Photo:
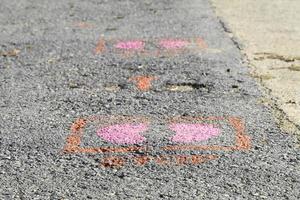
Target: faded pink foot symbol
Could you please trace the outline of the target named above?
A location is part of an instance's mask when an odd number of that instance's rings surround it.
[[[182,48],[186,46],[187,46],[188,42],[184,40],[176,39],[163,39],[165,40],[161,40],[159,44],[162,47],[168,49],[175,49]]]
[[[144,48],[144,42],[142,41],[136,40],[135,41],[131,41],[117,42],[119,43],[115,44],[115,48],[129,50],[139,50]]]
[[[219,128],[217,128],[210,124],[191,124],[179,123],[175,123],[170,125],[169,126],[170,129],[176,132],[176,136],[175,134],[171,139],[171,141],[181,143],[188,143],[204,141],[209,139],[215,137],[219,136],[221,132]]]
[[[139,134],[140,133],[146,131],[148,128],[146,124],[145,124],[139,123],[141,124],[123,124],[113,125],[103,128],[102,128],[97,131],[97,135],[103,139],[109,142],[116,144],[135,144],[140,143],[146,140],[147,139]]]

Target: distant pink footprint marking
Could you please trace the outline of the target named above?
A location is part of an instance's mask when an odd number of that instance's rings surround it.
[[[207,140],[214,137],[217,137],[221,132],[219,128],[217,128],[210,124],[195,124],[177,123],[173,123],[175,124],[171,124],[170,123],[169,128],[177,133],[170,139],[174,142],[183,143],[189,143],[203,141]]]
[[[117,42],[119,43],[115,44],[115,48],[121,49],[132,50],[136,50],[143,49],[144,47],[144,42],[142,41],[136,40],[135,41],[131,41]]]
[[[168,49],[176,49],[185,47],[188,43],[187,41],[178,39],[164,39],[160,41],[159,44],[162,47]]]
[[[103,139],[109,142],[116,144],[135,144],[140,143],[146,140],[147,139],[139,134],[139,133],[143,132],[148,129],[146,124],[139,123],[141,124],[123,124],[113,125],[103,128],[102,128],[97,131],[97,135]]]

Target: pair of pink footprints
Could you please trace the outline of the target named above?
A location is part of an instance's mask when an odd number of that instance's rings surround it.
[[[97,131],[97,135],[106,141],[116,144],[137,144],[146,141],[145,137],[140,134],[149,129],[147,123],[140,123],[136,124],[132,123],[126,123],[122,124],[112,125],[107,127],[101,128]],[[189,143],[203,141],[207,140],[211,138],[216,137],[221,133],[220,129],[215,127],[214,125],[208,124],[199,124],[177,123],[173,123],[168,126],[168,128],[176,133],[176,134],[169,139],[173,142],[182,143]]]
[[[177,39],[163,39],[159,41],[159,46],[166,49],[176,49],[185,47],[188,43],[188,41]],[[134,50],[139,50],[144,49],[145,44],[144,41],[139,40],[135,40],[133,41],[129,41],[119,42],[114,46],[119,49]]]

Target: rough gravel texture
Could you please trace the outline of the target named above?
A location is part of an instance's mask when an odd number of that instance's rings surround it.
[[[300,153],[296,146],[295,137],[282,132],[275,123],[270,110],[258,102],[262,95],[258,86],[250,76],[236,45],[226,34],[222,25],[215,15],[208,1],[202,0],[191,0],[187,1],[173,0],[150,1],[128,0],[76,1],[0,0],[0,51],[3,52],[0,58],[0,184],[0,199],[296,199],[300,199]],[[161,155],[160,147],[171,143],[165,139],[170,137],[164,126],[164,119],[175,116],[235,116],[240,118],[246,123],[246,132],[250,136],[252,145],[250,151],[189,151],[171,152],[171,154],[218,154],[219,158],[202,164],[194,165],[173,165],[163,166],[152,163],[141,166],[130,164],[120,168],[107,168],[99,167],[103,154],[66,154],[62,153],[71,125],[78,117],[98,116],[107,116],[115,115],[144,116],[154,119],[155,125],[145,134],[154,150],[151,155]],[[124,57],[113,52],[94,55],[93,51],[100,37],[115,40],[166,38],[189,38],[202,37],[208,45],[208,49],[167,56],[144,56]],[[157,76],[150,90],[146,92],[139,91],[128,79],[136,75],[148,75]],[[100,145],[106,143],[98,140],[95,129],[89,127],[83,139],[84,145]],[[165,88],[169,84],[180,84],[194,86],[190,91],[182,92],[170,91]],[[224,138],[214,142],[229,144],[232,140],[232,129],[221,124]],[[106,84],[115,84],[121,86],[119,91],[105,91]],[[91,25],[83,28],[75,25],[83,21]]]

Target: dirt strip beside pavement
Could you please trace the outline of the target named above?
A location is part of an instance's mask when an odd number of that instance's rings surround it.
[[[291,132],[297,132],[299,135],[300,117],[300,46],[300,28],[299,24],[300,18],[300,2],[296,0],[278,0],[274,1],[264,0],[212,0],[212,3],[225,28],[229,34],[246,56],[252,69],[252,75],[260,81],[270,95],[270,100],[263,99],[262,102],[268,104],[274,108],[276,117],[284,131]]]

